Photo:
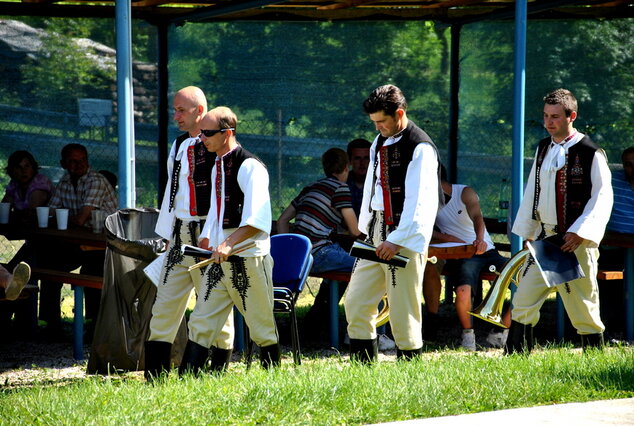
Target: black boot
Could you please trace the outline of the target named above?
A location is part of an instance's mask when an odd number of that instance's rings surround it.
[[[598,333],[594,334],[580,335],[582,347],[584,351],[589,348],[596,348],[601,349],[605,346],[603,333]]]
[[[421,348],[410,350],[402,350],[397,348],[397,360],[404,360],[406,361],[414,359],[420,357],[422,354],[422,346]]]
[[[190,340],[188,340],[179,369],[178,370],[180,376],[186,373],[191,373],[198,376],[202,371],[209,356],[209,349]]]
[[[354,339],[350,338],[350,356],[351,360],[356,361],[363,364],[367,364],[378,360],[378,343],[377,339]]]
[[[171,343],[159,341],[146,341],[144,348],[144,376],[147,381],[152,381],[162,375],[167,375],[170,369],[170,361],[172,345]]]
[[[281,356],[279,343],[267,346],[260,347],[260,358],[261,364],[263,368],[268,369],[280,366],[281,362]]]
[[[233,349],[222,349],[212,346],[211,351],[211,355],[209,367],[210,371],[215,371],[222,372],[227,370],[231,360]]]
[[[516,321],[512,321],[509,331],[504,353],[506,355],[510,355],[516,353],[530,353],[533,347],[533,326],[522,324]]]
[[[438,329],[440,322],[440,318],[438,313],[426,312],[424,317],[423,326],[423,337],[424,341],[437,341]]]

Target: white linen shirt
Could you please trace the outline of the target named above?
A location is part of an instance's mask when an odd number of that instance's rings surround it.
[[[568,228],[567,232],[574,233],[585,239],[590,241],[589,247],[598,247],[603,236],[610,216],[613,202],[613,194],[611,184],[611,174],[604,151],[600,149],[595,152],[591,168],[591,179],[592,185],[591,196],[586,205],[583,212],[572,225]],[[516,219],[513,225],[512,232],[523,238],[533,240],[537,238],[541,231],[541,224],[557,225],[555,184],[556,180],[556,173],[543,167],[540,171],[540,179],[541,187],[537,210],[539,220],[532,219],[532,213],[535,190],[535,179],[536,165],[534,161],[528,178],[524,196],[520,205]],[[584,136],[580,134],[578,141]]]
[[[402,212],[398,227],[388,235],[387,241],[406,248],[418,253],[424,253],[428,248],[438,207],[438,161],[435,149],[431,144],[422,142],[418,144],[414,150],[412,159],[408,166],[405,181],[405,198]],[[381,188],[377,177],[377,186],[372,197],[373,173],[367,173],[365,182],[363,198],[359,220],[359,229],[367,235],[369,223],[372,217],[370,210],[383,211],[383,198]],[[370,152],[370,164],[375,164],[378,135],[372,145]],[[384,147],[399,142],[402,136],[395,138],[390,137],[384,143]],[[377,166],[376,174],[380,176],[380,166]]]
[[[255,158],[248,158],[243,161],[238,172],[237,179],[240,188],[244,194],[244,202],[241,220],[239,227],[251,226],[261,231],[254,236],[244,241],[240,245],[253,241],[257,246],[238,254],[242,257],[249,257],[264,256],[270,252],[270,241],[269,236],[271,229],[272,214],[268,188],[269,182],[268,172],[263,164]],[[216,185],[212,184],[212,190],[210,208],[207,218],[199,239],[208,238],[210,247],[216,247],[237,229],[235,228],[222,229],[222,220],[218,220],[216,200]],[[219,217],[223,219],[225,208],[225,186],[224,167],[221,167],[222,181],[221,207]],[[212,182],[215,182],[218,171],[215,164],[212,170]],[[223,156],[221,162],[225,161]]]
[[[176,140],[173,144],[167,162],[167,166],[168,180],[164,192],[158,219],[155,228],[155,232],[162,237],[169,240],[173,232],[174,223],[174,219],[178,218],[186,221],[199,220],[205,216],[192,216],[189,209],[190,205],[189,179],[190,170],[187,155],[187,151],[189,147],[196,144],[199,140],[197,137],[189,137],[182,142],[177,153],[175,153]],[[175,157],[181,164],[178,179],[178,189],[174,201],[174,208],[171,212],[169,207],[174,161]]]

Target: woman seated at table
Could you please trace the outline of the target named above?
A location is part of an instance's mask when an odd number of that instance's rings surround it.
[[[2,202],[7,202],[11,203],[17,221],[22,224],[26,224],[32,221],[35,216],[34,211],[37,206],[46,206],[53,192],[53,185],[48,177],[38,172],[39,168],[38,164],[32,154],[27,151],[20,150],[12,153],[9,157],[6,171],[11,180],[7,186]]]
[[[1,202],[10,202],[13,211],[10,222],[20,226],[35,225],[35,207],[46,206],[53,193],[53,185],[48,177],[38,172],[39,166],[32,154],[23,150],[17,150],[10,155],[7,163],[6,172],[11,179],[5,190],[5,194]],[[35,252],[31,244],[27,241],[20,249],[7,265],[8,270],[13,270],[13,276],[6,270],[0,272],[0,287],[3,287],[2,282],[9,286],[5,290],[7,300],[15,300],[28,280],[29,280],[30,268],[26,274],[28,266],[23,260],[32,265],[36,265]],[[15,320],[14,324],[17,329],[16,334],[24,336],[32,331],[31,327],[35,324],[32,300],[21,300],[11,303],[3,303],[0,309],[0,328],[7,330],[11,319],[15,314]],[[37,298],[37,292],[30,297]]]

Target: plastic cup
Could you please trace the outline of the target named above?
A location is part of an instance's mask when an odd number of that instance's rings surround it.
[[[68,225],[69,209],[63,208],[58,208],[57,210],[56,208],[57,229],[60,230],[66,230]]]
[[[38,220],[38,224],[39,228],[46,228],[48,227],[49,217],[49,207],[36,207],[37,216]]]
[[[0,224],[5,224],[9,223],[10,210],[11,204],[9,203],[0,203]]]
[[[92,224],[92,228],[94,233],[99,233],[103,232],[103,228],[105,219],[105,212],[100,210],[92,210],[91,215]]]

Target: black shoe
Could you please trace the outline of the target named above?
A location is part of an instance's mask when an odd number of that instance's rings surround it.
[[[280,366],[281,362],[281,355],[279,343],[267,346],[260,347],[260,358],[261,364],[263,368],[268,369]]]
[[[422,347],[417,349],[411,350],[402,350],[397,348],[397,360],[402,360],[407,361],[420,357],[422,354]]]
[[[516,353],[523,353],[527,354],[530,353],[533,347],[533,326],[522,324],[516,321],[512,321],[509,331],[504,353],[506,355],[510,355]]]
[[[172,345],[171,343],[159,341],[146,341],[145,344],[144,371],[144,375],[147,381],[151,382],[152,381],[163,375],[167,375],[170,368],[170,361]]]
[[[603,349],[605,345],[603,333],[598,333],[594,334],[580,335],[581,339],[581,344],[584,351],[587,349],[592,348]]]
[[[378,361],[378,343],[377,339],[354,339],[350,338],[350,356],[351,360],[356,361],[363,364],[367,364]]]
[[[230,363],[233,351],[232,349],[222,349],[212,346],[211,351],[211,355],[209,365],[209,370],[213,372],[213,371],[222,372],[227,370]]]
[[[179,369],[178,370],[179,376],[188,373],[198,375],[202,372],[209,357],[209,349],[188,339]]]

